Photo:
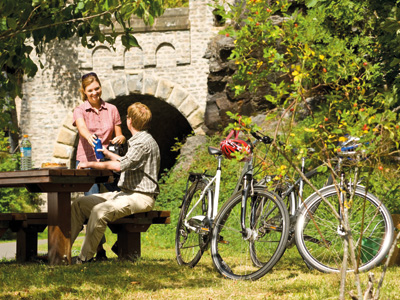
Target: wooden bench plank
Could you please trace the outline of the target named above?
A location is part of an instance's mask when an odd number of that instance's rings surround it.
[[[150,212],[139,213],[124,217],[108,224],[108,226],[113,233],[117,234],[118,252],[118,257],[121,258],[135,259],[141,256],[141,238],[140,234],[147,231],[152,224],[170,224],[170,211],[148,211]],[[44,231],[48,224],[48,213],[0,213],[0,237],[9,227],[13,232],[17,232],[17,262],[23,262],[29,260],[37,255],[38,233]]]

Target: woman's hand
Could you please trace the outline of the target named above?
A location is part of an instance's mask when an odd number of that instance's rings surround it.
[[[83,169],[88,168],[87,163],[85,162],[80,162],[77,167],[77,169]]]
[[[96,138],[95,134],[91,134],[93,135],[90,135],[86,138],[88,142],[93,148],[95,147],[95,143],[94,143],[96,139]]]
[[[115,137],[114,137],[111,142],[114,144],[124,144],[126,140],[126,139],[123,135],[119,135]]]

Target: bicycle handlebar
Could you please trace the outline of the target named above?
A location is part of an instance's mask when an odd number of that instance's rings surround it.
[[[356,154],[356,149],[363,145],[360,143],[355,144],[351,145],[348,145],[349,143],[354,142],[359,140],[359,138],[355,137],[350,137],[346,142],[342,144],[344,146],[340,148],[341,155],[348,155],[348,156]],[[262,135],[258,132],[250,131],[251,135],[258,141],[260,141],[264,143],[265,144],[270,144],[274,141],[271,137],[264,135]],[[315,152],[315,149],[311,148],[308,148],[309,152]],[[280,142],[279,142],[282,146],[284,144]]]
[[[268,136],[261,136],[256,132],[250,131],[252,132],[250,132],[253,137],[257,140],[263,142],[265,144],[271,144],[273,141],[273,139]]]
[[[360,139],[360,138],[352,136],[349,136],[347,140],[340,145],[341,147],[339,148],[340,152],[340,154],[338,153],[340,155],[344,155],[349,156],[354,155],[358,153],[361,153],[356,151],[357,149],[358,148],[363,145],[362,143],[358,143],[358,142]],[[364,144],[368,145],[370,143],[368,142]],[[364,151],[363,149],[362,152]]]
[[[360,144],[356,144],[354,145],[348,146],[340,148],[342,152],[354,151],[354,150],[360,146],[362,145]]]

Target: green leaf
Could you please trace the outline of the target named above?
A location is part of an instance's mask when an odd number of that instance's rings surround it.
[[[105,1],[103,5],[103,9],[107,11],[109,10],[109,5],[108,0],[105,0]]]
[[[14,30],[17,28],[17,20],[13,18],[7,18],[7,23],[8,27]]]
[[[306,5],[308,8],[312,8],[313,7],[317,4],[319,0],[306,0]]]
[[[393,58],[393,59],[390,64],[391,67],[393,67],[399,64],[400,63],[400,59],[398,58]]]
[[[85,6],[85,3],[83,2],[79,2],[77,6],[77,8],[76,13],[77,11],[78,10],[83,10]]]
[[[32,77],[35,75],[38,69],[35,63],[29,58],[27,58],[26,61],[25,65],[26,71],[27,76]]]
[[[0,30],[7,30],[7,18],[5,17],[3,17],[0,22]]]
[[[139,47],[139,44],[136,38],[132,35],[128,33],[124,35],[121,38],[122,43],[125,47],[129,49],[129,48],[134,47]]]

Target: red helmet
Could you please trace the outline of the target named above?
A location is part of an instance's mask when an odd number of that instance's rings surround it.
[[[227,138],[220,143],[220,147],[221,151],[226,158],[231,159],[233,158],[232,154],[235,152],[240,152],[244,154],[250,154],[251,152],[250,147],[245,141],[238,139],[237,139],[239,132],[232,130],[230,134],[227,137]],[[235,135],[235,139],[230,139],[230,138],[234,133]]]

